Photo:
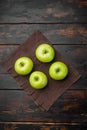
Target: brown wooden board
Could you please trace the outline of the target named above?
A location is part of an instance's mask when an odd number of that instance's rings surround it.
[[[87,0],[42,0],[0,0],[0,130],[87,130]],[[27,38],[37,29],[41,30],[41,31],[52,43],[56,50],[62,54],[66,60],[72,64],[72,66],[76,68],[82,76],[79,81],[74,84],[58,98],[50,108],[49,111],[44,111],[46,112],[40,110],[39,106],[35,105],[34,101],[31,98],[15,80],[6,70],[1,64],[1,63],[5,58],[13,53],[20,45],[24,43]]]
[[[87,24],[78,24],[74,23],[76,24],[1,24],[0,27],[0,44],[7,44],[14,45],[12,44],[18,45],[19,43],[19,45],[25,42],[25,41],[29,36],[30,35],[36,30],[39,29],[53,44],[64,45],[64,44],[67,45],[67,44],[70,45],[75,44],[73,45],[78,44],[78,45],[81,44],[87,44]]]
[[[3,130],[74,130],[72,129],[77,130],[86,130],[87,128],[87,126],[85,124],[81,124],[79,125],[78,123],[70,125],[68,124],[64,125],[66,124],[63,124],[59,125],[54,123],[53,125],[53,123],[49,125],[50,124],[39,123],[35,123],[29,122],[31,123],[27,122],[28,123],[22,122],[15,122],[17,123],[11,122],[12,123],[7,122],[9,123],[4,123],[0,124],[0,129]]]
[[[62,61],[67,65],[69,69],[69,73],[67,77],[67,78],[62,81],[56,81],[50,78],[50,77],[48,73],[49,66],[53,63],[44,64],[38,61],[35,56],[35,51],[38,45],[40,45],[42,43],[47,43],[51,45],[52,46],[51,42],[44,37],[40,31],[37,31],[23,44],[11,55],[6,59],[3,63],[4,66],[11,75],[17,80],[21,87],[25,89],[25,90],[33,99],[36,104],[43,110],[49,110],[49,109],[52,105],[62,93],[70,87],[73,83],[79,79],[80,75],[76,69],[72,67],[72,65],[65,60],[58,51],[55,50],[55,58],[53,62],[56,61]],[[31,87],[28,80],[29,76],[19,76],[14,70],[14,64],[17,58],[21,57],[22,56],[28,56],[33,60],[35,64],[34,66],[34,70],[39,70],[45,73],[47,73],[46,74],[48,78],[48,83],[47,87],[42,90],[36,90]]]
[[[28,122],[36,122],[57,123],[55,122],[64,123],[62,122],[67,123],[77,123],[75,122],[82,123],[87,123],[87,90],[69,90],[67,91],[63,94],[61,96],[51,107],[49,110],[50,111],[45,111],[45,112],[41,110],[40,109],[37,105],[36,106],[33,100],[32,102],[31,96],[27,95],[25,91],[21,90],[0,90],[0,122],[12,122],[19,121],[17,122],[24,121],[25,123]]]
[[[32,0],[20,0],[22,1],[13,0],[9,2],[8,0],[1,0],[0,3],[0,23],[21,23],[25,22],[26,23],[54,23],[63,22],[61,23],[77,22],[81,23],[86,22],[87,24],[87,1],[79,0],[69,0],[65,1],[57,0],[36,0],[38,1]]]

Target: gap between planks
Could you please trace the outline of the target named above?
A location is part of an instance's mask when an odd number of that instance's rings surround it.
[[[37,23],[33,22],[8,22],[10,23],[2,22],[4,23],[0,23],[0,25],[18,25],[21,24],[19,25],[26,24],[28,25],[29,24],[87,24],[87,22],[35,22]]]
[[[5,88],[7,89],[0,89],[0,91],[5,91],[3,90],[10,91],[25,91],[25,90],[21,88],[19,89],[9,89]],[[87,89],[80,89],[76,88],[78,89],[71,88],[67,90],[70,91],[75,91],[73,90],[78,91],[87,91]]]
[[[76,43],[70,44],[62,43],[60,44],[51,44],[53,45],[57,45],[55,46],[62,45],[70,45],[68,46],[72,45],[71,46],[75,45],[76,46],[83,45],[87,45],[87,43],[78,44],[80,43],[74,44]],[[0,46],[19,46],[23,44],[10,43],[12,44],[8,43],[10,44],[6,44],[2,43],[4,44],[0,44]]]

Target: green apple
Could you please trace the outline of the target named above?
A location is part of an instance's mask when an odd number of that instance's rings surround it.
[[[32,72],[29,78],[29,82],[32,87],[36,89],[41,89],[45,87],[46,87],[46,86],[48,82],[48,80],[46,74],[40,71],[36,71]]]
[[[21,57],[19,58],[15,61],[14,68],[17,74],[22,75],[26,75],[30,73],[32,71],[33,67],[33,62],[31,58],[27,57]]]
[[[38,46],[37,47],[35,52],[36,56],[37,59],[41,62],[47,63],[45,62],[50,62],[54,59],[55,53],[54,48],[50,45],[46,43],[43,43]]]
[[[51,65],[49,68],[49,74],[52,79],[57,80],[63,80],[68,74],[68,68],[66,64],[60,61],[57,61],[52,64]]]

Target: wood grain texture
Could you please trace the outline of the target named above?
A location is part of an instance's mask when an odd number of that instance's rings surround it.
[[[74,130],[72,129],[77,130],[86,130],[87,128],[87,126],[83,124],[77,125],[79,124],[75,125],[76,124],[73,125],[68,125],[70,124],[65,125],[63,124],[59,125],[57,124],[53,124],[47,125],[49,124],[45,125],[43,123],[41,124],[36,123],[38,124],[33,124],[31,121],[31,124],[23,124],[22,121],[20,125],[20,123],[15,124],[17,123],[6,123],[0,124],[0,129],[3,130]]]
[[[21,44],[27,40],[30,35],[34,32],[39,29],[53,44],[87,44],[87,24],[21,24],[17,25],[15,24],[11,25],[7,24],[4,24],[0,25],[0,44]]]
[[[38,1],[30,0],[23,0],[19,1],[15,0],[10,1],[6,0],[1,0],[0,3],[0,23],[24,23],[22,22],[29,23],[45,23],[49,22],[51,23],[60,22],[64,23],[71,22],[78,22],[80,23],[87,22],[87,10],[86,5],[87,7],[87,2],[85,1],[84,3],[82,0],[78,1],[75,2],[74,0],[70,1],[72,0],[63,1],[59,0],[60,1],[54,0],[36,0]]]
[[[87,45],[86,47],[87,41],[87,0],[68,0],[66,1],[62,0],[56,1],[58,0],[36,0],[38,1],[32,0],[0,0],[0,130],[71,130],[75,129],[76,130],[87,130]],[[65,58],[69,60],[74,67],[80,72],[82,76],[79,81],[75,84],[57,100],[47,113],[43,112],[39,109],[25,92],[20,87],[17,83],[6,71],[1,64],[2,60],[6,58],[9,55],[32,34],[37,28],[54,44],[56,49],[62,53]]]
[[[87,0],[67,0],[71,3],[73,3],[73,2],[78,4],[80,6],[87,6]]]
[[[24,91],[20,90],[14,90],[16,91],[10,90],[6,91],[2,90],[0,90],[0,122],[13,121],[28,121],[49,122],[72,122],[85,123],[87,120],[87,90],[69,90],[62,95],[54,104],[50,109],[48,112],[44,112],[39,109],[28,95]]]

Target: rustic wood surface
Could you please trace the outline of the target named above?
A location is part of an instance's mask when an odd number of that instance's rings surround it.
[[[60,1],[54,0],[36,0],[38,1],[30,0],[0,0],[0,130],[74,130],[72,129],[79,130],[87,130],[87,0],[65,0],[67,1],[59,0]],[[31,34],[36,30],[40,30],[52,43],[57,50],[77,69],[82,76],[78,81],[57,100],[47,112],[43,112],[37,107],[33,101],[12,77],[8,73],[3,67],[1,63],[7,56],[14,52],[17,47],[24,43]]]

